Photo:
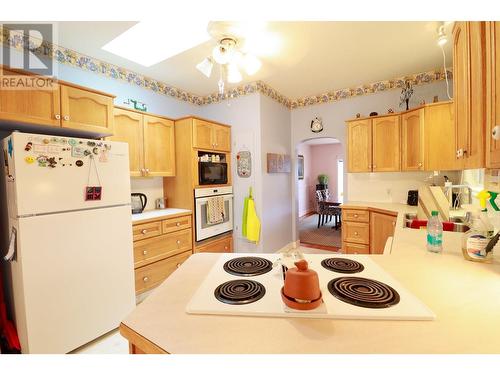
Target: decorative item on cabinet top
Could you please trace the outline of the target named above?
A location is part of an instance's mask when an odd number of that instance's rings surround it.
[[[321,132],[323,129],[322,119],[317,117],[314,117],[316,118],[312,120],[310,126],[312,132],[317,133]]]
[[[136,110],[144,112],[147,112],[147,104],[140,101],[129,98],[127,100],[122,103],[129,106],[132,105],[133,105],[133,109]]]

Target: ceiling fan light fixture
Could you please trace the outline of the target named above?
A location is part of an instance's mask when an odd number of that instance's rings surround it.
[[[252,75],[256,73],[261,67],[262,63],[255,55],[251,54],[246,54],[243,58],[242,63],[243,67],[248,75]]]
[[[230,63],[232,63],[235,57],[235,51],[236,41],[231,38],[223,38],[217,46],[215,46],[212,52],[212,55],[216,63],[223,65]]]
[[[213,61],[211,57],[206,57],[206,58],[196,65],[196,68],[207,77],[209,78],[211,75],[212,70],[214,65]]]
[[[442,47],[443,46],[447,43],[447,37],[444,28],[444,24],[442,24],[438,29],[438,35],[437,44]]]
[[[242,76],[238,68],[235,64],[232,63],[227,65],[227,81],[230,83],[237,83],[241,81],[242,80]]]

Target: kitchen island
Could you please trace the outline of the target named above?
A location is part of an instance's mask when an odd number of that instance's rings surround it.
[[[442,255],[425,252],[425,243],[412,238],[422,236],[423,231],[405,232],[396,231],[391,253],[384,255],[375,255],[371,258],[389,273],[432,310],[437,316],[435,321],[339,320],[201,315],[192,315],[185,312],[185,307],[221,254],[194,254],[127,317],[123,320],[120,330],[123,336],[129,340],[132,353],[286,353],[500,353],[500,262],[497,254],[494,264],[479,264],[464,260],[456,243],[457,236],[450,236],[454,240],[446,241]]]

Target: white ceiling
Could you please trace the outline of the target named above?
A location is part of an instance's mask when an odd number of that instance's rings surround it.
[[[266,28],[280,40],[279,53],[273,56],[262,57],[263,66],[259,72],[251,77],[244,75],[244,81],[238,84],[260,80],[265,82],[282,94],[292,99],[358,85],[434,69],[442,66],[442,53],[436,42],[438,22],[425,21],[421,22],[269,22]],[[105,51],[101,47],[137,22],[105,22],[59,22],[57,44],[153,78],[198,95],[206,95],[217,91],[218,74],[212,74],[212,78],[206,78],[194,66],[210,53],[215,41],[206,42],[148,68]],[[447,66],[451,66],[451,42],[446,47]],[[159,48],[176,35],[161,35]],[[450,35],[451,25],[445,27]]]

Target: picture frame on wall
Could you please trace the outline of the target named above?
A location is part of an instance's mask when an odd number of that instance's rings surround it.
[[[304,156],[302,155],[298,155],[298,178],[299,180],[303,180],[304,178]]]

